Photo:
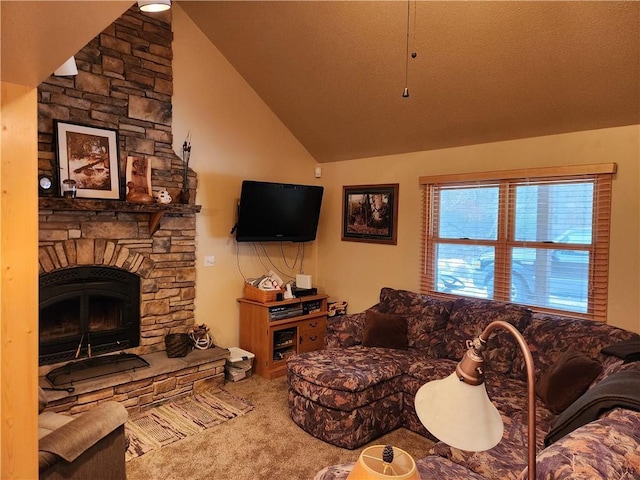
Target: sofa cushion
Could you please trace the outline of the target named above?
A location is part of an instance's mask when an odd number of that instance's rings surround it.
[[[537,313],[532,316],[530,324],[524,332],[524,336],[532,355],[536,372],[538,377],[556,362],[561,353],[571,348],[603,363],[606,356],[599,351],[604,347],[633,338],[639,338],[638,334],[599,322],[576,318],[547,314]],[[526,380],[526,371],[523,355],[518,351],[514,360],[512,375]]]
[[[467,349],[466,342],[479,336],[487,325],[494,321],[501,320],[511,324],[521,332],[525,330],[531,319],[531,311],[525,307],[509,303],[476,299],[460,298],[454,302],[449,321],[444,332],[443,340],[445,349],[440,356],[460,361]],[[517,342],[508,331],[498,328],[492,332],[488,340],[485,353],[486,369],[506,374],[511,371],[514,357],[519,348]]]
[[[405,316],[407,320],[407,328],[408,346],[412,348],[427,349],[430,356],[438,356],[437,351],[442,343],[442,334],[448,322],[453,302],[439,299],[426,295],[404,290],[398,290],[387,287],[383,287],[380,292],[380,299],[379,308],[381,312]]]
[[[536,384],[536,393],[549,410],[558,414],[562,412],[587,390],[589,386],[602,371],[602,367],[600,363],[575,350],[571,349],[562,354],[556,363],[549,368],[540,378]]]
[[[477,474],[488,480],[515,480],[527,464],[528,436],[528,422],[526,409],[510,416],[501,414],[504,424],[504,432],[501,441],[494,447],[488,450],[477,452],[464,451],[450,446],[442,442],[438,442],[429,453],[438,455],[447,458],[456,463],[463,465]],[[548,421],[541,421],[537,415],[536,434],[536,440],[537,452],[544,447],[544,436],[549,425]]]
[[[366,312],[362,344],[366,347],[379,347],[403,350],[407,350],[408,346],[407,335],[407,319],[399,315],[381,313],[370,310]]]
[[[38,417],[38,438],[41,439],[55,430],[72,421],[74,419],[71,416],[53,412],[41,412]]]

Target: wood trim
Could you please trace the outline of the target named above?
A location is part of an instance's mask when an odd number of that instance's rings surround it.
[[[614,174],[617,170],[617,163],[603,163],[601,164],[594,164],[570,166],[545,167],[537,168],[482,172],[458,174],[451,174],[419,177],[419,185],[434,184],[467,183],[485,181],[494,181],[524,178],[533,178],[556,177],[601,174]]]
[[[2,83],[1,102],[2,121],[1,146],[2,169],[0,203],[0,262],[2,266],[0,285],[0,398],[0,442],[2,446],[0,461],[0,479],[38,479],[38,410],[37,406],[38,348],[38,301],[38,264],[36,258],[38,239],[37,194],[35,183],[37,168],[37,89]]]

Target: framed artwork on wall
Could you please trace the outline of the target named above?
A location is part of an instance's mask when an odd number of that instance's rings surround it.
[[[55,121],[54,126],[59,174],[60,189],[63,194],[68,193],[71,197],[105,199],[120,199],[120,180],[118,142],[118,132],[114,129],[100,128],[79,124],[60,121]],[[71,194],[70,184],[74,186],[75,193]]]
[[[399,184],[382,184],[375,185],[343,186],[343,195],[342,241],[351,241],[397,245],[397,226],[398,204]]]

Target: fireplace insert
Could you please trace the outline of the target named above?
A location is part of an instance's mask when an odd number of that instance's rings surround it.
[[[87,356],[92,356],[131,348],[139,345],[140,333],[140,280],[137,275],[116,268],[100,266],[84,266],[57,270],[40,276],[39,321],[39,364],[45,365]]]

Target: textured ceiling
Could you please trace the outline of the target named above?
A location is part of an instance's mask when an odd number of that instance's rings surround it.
[[[238,1],[177,1],[181,7],[316,159],[325,162],[425,150],[640,123],[640,2],[495,2],[413,1],[400,1],[310,1],[260,2]],[[415,59],[409,58],[408,83],[410,98],[404,98],[408,10],[410,14],[410,51],[418,53]]]
[[[640,2],[590,1],[489,2],[379,1],[257,1],[176,1],[313,156],[320,162],[393,154],[640,123]],[[135,2],[131,0],[99,1],[0,1],[2,47],[1,80],[34,87]],[[408,6],[410,14],[410,50],[418,56],[408,60],[410,98],[404,98]]]

